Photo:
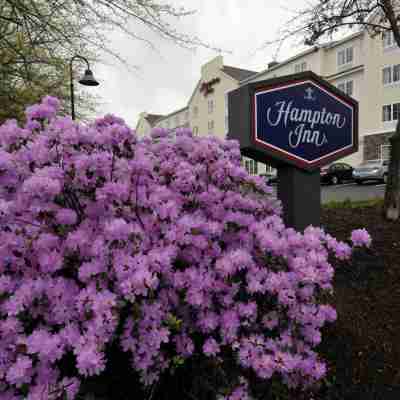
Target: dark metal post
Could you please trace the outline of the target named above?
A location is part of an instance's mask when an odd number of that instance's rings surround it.
[[[70,60],[69,66],[70,68],[70,87],[71,109],[71,114],[72,120],[75,120],[75,104],[74,95],[73,74],[73,70],[72,66],[74,60],[79,59],[85,62],[87,66],[86,70],[85,75],[79,82],[84,85],[89,86],[97,86],[99,83],[93,78],[93,74],[90,70],[90,68],[88,60],[84,57],[79,55],[74,55]]]
[[[278,167],[278,183],[277,192],[278,198],[282,201],[283,209],[283,217],[286,225],[302,232],[309,225],[320,226],[321,204],[320,170],[309,172],[287,165]]]

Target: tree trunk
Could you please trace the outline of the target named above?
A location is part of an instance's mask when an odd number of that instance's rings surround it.
[[[396,221],[400,219],[400,119],[397,124],[396,131],[394,135],[390,139],[391,148],[390,149],[390,161],[388,171],[388,177],[385,194],[384,205],[384,217],[389,220]]]

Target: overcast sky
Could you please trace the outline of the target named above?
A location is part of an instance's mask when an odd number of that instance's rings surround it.
[[[112,46],[132,67],[137,66],[138,70],[129,70],[114,60],[107,60],[114,65],[96,65],[92,67],[95,76],[101,83],[100,87],[87,89],[100,96],[101,103],[98,114],[113,113],[123,118],[131,127],[135,127],[140,112],[145,111],[160,114],[167,114],[186,105],[199,78],[201,65],[219,54],[209,49],[199,48],[195,51],[186,50],[147,32],[142,26],[134,25],[138,33],[145,34],[154,44],[158,51],[152,50],[142,42],[133,40],[117,32],[110,36]],[[242,68],[260,71],[266,68],[268,62],[272,60],[274,52],[273,48],[256,51],[265,41],[275,38],[279,29],[291,15],[287,9],[301,6],[303,0],[253,0],[249,1],[237,0],[184,0],[180,1],[172,0],[171,4],[197,10],[193,16],[186,17],[176,24],[177,29],[189,34],[195,35],[204,41],[232,53],[223,53],[224,64]],[[299,52],[292,44],[283,49],[279,55],[278,61]]]

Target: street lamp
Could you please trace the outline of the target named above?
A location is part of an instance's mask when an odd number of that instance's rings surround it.
[[[87,86],[98,86],[99,82],[94,79],[93,74],[90,68],[88,60],[84,57],[79,55],[76,55],[71,58],[70,63],[70,86],[71,108],[71,115],[73,120],[75,120],[74,94],[73,77],[73,71],[72,67],[73,61],[77,60],[78,59],[82,60],[86,63],[87,67],[83,76],[79,81],[80,84]]]

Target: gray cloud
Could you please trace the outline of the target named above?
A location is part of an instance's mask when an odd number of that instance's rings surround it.
[[[129,70],[108,56],[104,57],[108,65],[100,64],[93,66],[94,73],[101,85],[93,92],[101,97],[101,104],[97,115],[112,113],[124,118],[130,126],[135,127],[140,111],[164,114],[171,112],[178,108],[185,106],[200,76],[200,66],[219,54],[211,49],[200,48],[195,51],[183,49],[170,42],[164,40],[145,28],[135,25],[136,32],[152,41],[157,51],[153,50],[140,41],[134,41],[119,33],[112,33],[110,37],[113,48],[132,66]],[[273,50],[267,49],[253,53],[266,40],[276,37],[277,31],[290,15],[282,8],[288,6],[290,0],[273,2],[262,0],[243,1],[239,0],[184,0],[183,5],[188,9],[196,9],[197,13],[181,20],[175,25],[178,30],[197,36],[203,41],[232,52],[223,54],[225,64],[261,71],[272,58]],[[281,51],[280,57],[286,57],[295,51],[288,46]],[[302,3],[296,1],[296,8]],[[183,3],[172,2],[178,6]],[[135,71],[134,66],[139,67]]]

